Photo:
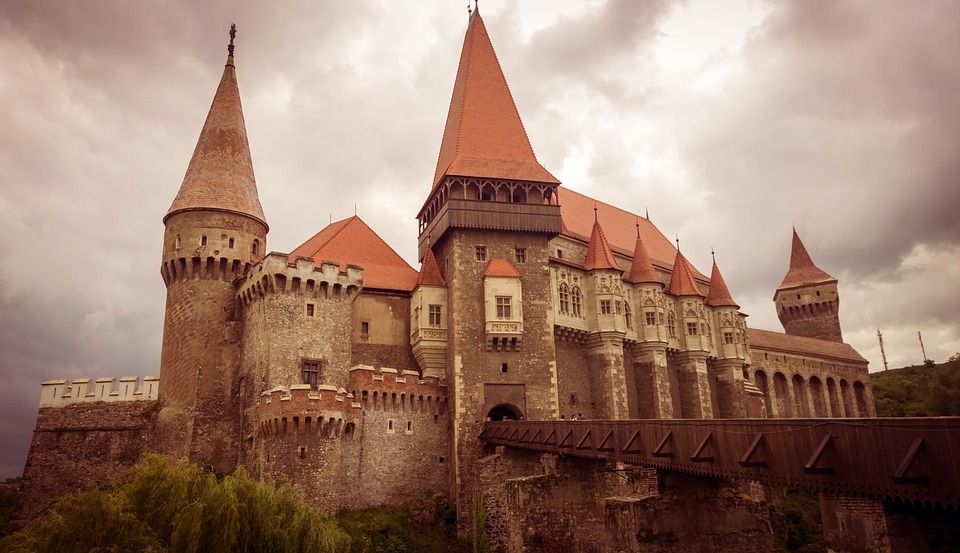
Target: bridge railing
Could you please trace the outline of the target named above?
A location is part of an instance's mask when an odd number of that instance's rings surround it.
[[[479,438],[488,443],[567,456],[621,462],[660,469],[735,480],[751,480],[824,492],[874,497],[956,508],[960,507],[960,417],[931,418],[796,419],[635,420],[527,421],[487,421]]]

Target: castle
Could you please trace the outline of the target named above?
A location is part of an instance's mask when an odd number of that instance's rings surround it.
[[[786,333],[749,329],[715,262],[709,276],[697,270],[649,220],[566,188],[537,161],[480,14],[473,12],[467,29],[436,169],[418,214],[420,271],[411,267],[357,216],[332,223],[287,254],[267,249],[268,221],[260,205],[241,107],[232,36],[226,65],[181,187],[165,217],[160,273],[167,292],[160,377],[43,382],[38,421],[24,475],[24,513],[32,517],[43,510],[45,500],[79,488],[87,481],[105,482],[150,449],[225,473],[241,465],[259,478],[295,481],[310,502],[328,511],[397,502],[416,496],[442,494],[452,499],[463,527],[469,527],[477,491],[478,461],[488,454],[477,438],[486,419],[592,419],[667,418],[862,417],[875,416],[866,360],[841,339],[837,280],[815,266],[795,230],[789,268],[773,299]]]

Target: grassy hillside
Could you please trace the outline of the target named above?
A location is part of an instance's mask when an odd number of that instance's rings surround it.
[[[871,378],[878,417],[887,417],[960,416],[960,353],[944,363],[913,366],[873,373]]]

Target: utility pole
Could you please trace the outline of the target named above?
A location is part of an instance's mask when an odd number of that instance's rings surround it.
[[[928,360],[926,355],[925,353],[925,349],[922,340],[922,336],[920,331],[918,331],[918,339],[920,343],[921,350],[923,358],[923,362],[926,366]]]
[[[882,334],[878,328],[877,332],[882,360],[885,372],[888,369],[888,362],[885,353],[884,344]]]

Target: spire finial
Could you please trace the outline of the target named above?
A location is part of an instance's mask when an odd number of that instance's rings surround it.
[[[648,221],[650,220],[649,213],[649,209],[647,206],[645,209],[645,217]]]
[[[711,252],[712,260],[714,265],[716,264],[715,253],[714,249],[715,248],[711,247]]]
[[[467,0],[467,3],[468,19],[471,14],[472,16],[472,10],[470,0]]]
[[[675,240],[676,243],[678,252],[680,252],[680,242],[679,237],[677,234]]]
[[[640,227],[639,218],[637,218],[636,223],[637,235],[637,239],[639,239],[641,238],[640,231]]]
[[[595,223],[598,223],[598,209],[596,201],[595,200],[594,205]]]
[[[237,32],[235,24],[231,24],[230,31],[229,30],[230,41],[228,47],[228,56],[233,57],[234,53],[234,40]]]

